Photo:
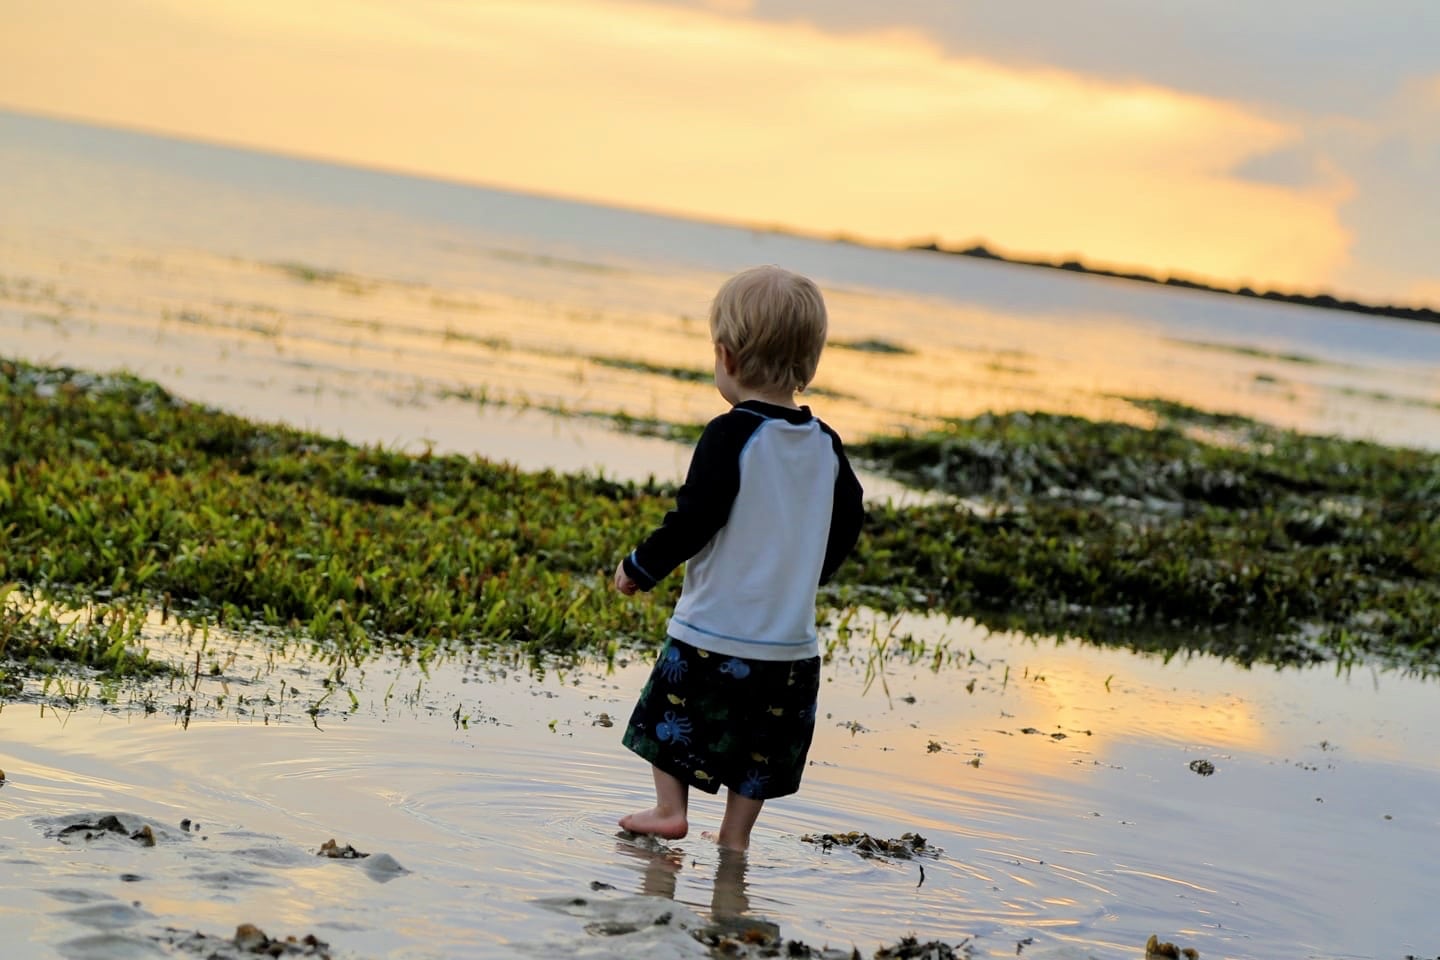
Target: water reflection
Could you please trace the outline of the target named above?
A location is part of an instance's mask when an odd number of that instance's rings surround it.
[[[677,880],[686,863],[685,851],[645,838],[626,838],[616,841],[615,852],[639,861],[642,865],[642,877],[638,892],[646,896],[676,900]],[[716,861],[709,905],[710,914],[714,919],[736,918],[749,914],[751,907],[748,878],[748,858],[745,853],[716,846]],[[699,861],[692,861],[692,865],[698,867]]]
[[[640,861],[642,877],[639,890],[642,895],[675,899],[677,876],[684,866],[684,852],[665,845],[645,843],[642,837],[640,842],[624,839],[615,842],[615,852]]]
[[[750,909],[747,879],[748,857],[745,853],[725,848],[719,848],[711,908],[714,917],[736,917],[748,913]]]

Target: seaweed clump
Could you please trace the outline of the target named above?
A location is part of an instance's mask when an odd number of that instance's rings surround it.
[[[863,832],[852,831],[845,833],[806,834],[801,837],[802,842],[815,843],[826,853],[836,846],[847,847],[863,857],[890,857],[902,859],[911,859],[918,855],[939,856],[939,850],[928,842],[923,836],[913,832],[907,832],[897,839],[878,838]]]
[[[156,942],[173,948],[185,954],[191,954],[211,960],[237,960],[254,956],[278,958],[289,957],[331,960],[332,954],[329,944],[310,934],[298,938],[292,935],[284,938],[272,937],[253,924],[241,923],[231,938],[211,936],[195,931],[167,928],[163,936],[153,937]]]
[[[305,636],[333,651],[338,673],[380,648],[420,660],[464,650],[511,659],[582,655],[613,659],[622,648],[646,648],[660,636],[679,578],[664,582],[655,603],[635,605],[606,588],[617,548],[661,521],[674,489],[583,474],[528,473],[477,457],[445,456],[360,446],[191,404],[147,380],[0,360],[0,697],[14,695],[17,677],[66,664],[111,676],[150,676],[174,668],[149,661],[139,640],[147,613]],[[852,444],[856,460],[911,484],[951,495],[920,507],[875,506],[856,552],[821,599],[828,606],[930,611],[969,617],[991,628],[1074,637],[1165,653],[1206,650],[1243,662],[1285,663],[1378,656],[1424,671],[1440,665],[1440,454],[1295,433],[1158,401],[1136,401],[1157,422],[1150,428],[1045,414],[990,415],[948,423],[936,432]],[[54,611],[90,607],[88,620]]]
[[[158,609],[202,623],[264,624],[330,643],[352,662],[381,647],[422,658],[457,648],[525,653],[614,653],[619,643],[663,635],[663,606],[623,604],[602,586],[616,547],[662,516],[666,502],[650,488],[587,475],[530,474],[481,459],[362,447],[281,426],[258,424],[177,398],[156,384],[125,375],[103,375],[0,361],[0,593],[8,583],[38,601],[28,607],[0,604],[0,660],[29,664],[63,659],[116,674],[159,670],[132,653],[146,609]],[[78,628],[49,613],[52,598],[78,604],[104,602],[111,613]]]
[[[1232,415],[1209,414],[1169,402],[1133,401],[1157,418],[1152,428],[1042,413],[1016,413],[957,420],[931,433],[854,444],[856,460],[907,483],[953,496],[925,507],[875,509],[856,578],[876,589],[869,602],[898,609],[925,606],[1001,628],[1071,635],[1143,649],[1212,651],[1243,662],[1287,663],[1378,655],[1419,669],[1433,669],[1440,652],[1440,454],[1358,441],[1298,434]]]

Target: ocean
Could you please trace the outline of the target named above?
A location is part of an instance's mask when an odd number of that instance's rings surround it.
[[[619,746],[619,730],[648,667],[638,660],[564,667],[373,658],[354,672],[353,701],[311,716],[304,705],[330,695],[306,649],[216,628],[200,637],[152,623],[155,654],[218,664],[182,693],[212,706],[190,718],[125,704],[76,706],[36,681],[0,712],[0,920],[5,956],[21,960],[241,954],[227,938],[243,922],[279,937],[317,934],[341,957],[678,957],[706,955],[684,928],[725,913],[775,921],[784,937],[869,953],[908,934],[964,945],[976,956],[1139,957],[1150,934],[1211,957],[1391,957],[1440,953],[1432,900],[1440,837],[1434,682],[1378,668],[1249,668],[1202,655],[1165,657],[992,632],[965,620],[859,611],[850,627],[863,641],[826,663],[822,717],[802,793],[768,805],[745,870],[727,864],[698,833],[718,821],[718,808],[696,799],[694,836],[654,846],[616,836],[615,817],[648,803],[648,772]],[[370,444],[476,454],[525,467],[676,480],[689,460],[684,445],[617,429],[617,417],[693,425],[719,412],[705,311],[719,282],[743,266],[773,262],[814,276],[829,301],[832,336],[808,402],[847,438],[916,430],[992,410],[1042,410],[1149,423],[1136,399],[1161,398],[1313,432],[1440,449],[1440,327],[977,260],[689,220],[0,112],[0,357],[142,375],[195,402]],[[869,859],[804,838],[855,830],[887,839],[918,831],[932,849],[919,859]],[[145,848],[118,834],[71,830],[112,812],[128,831],[151,824],[158,844]],[[331,837],[377,856],[357,862],[315,857]],[[871,498],[914,496],[896,484],[866,478]],[[915,660],[890,641],[904,635],[938,655]]]
[[[989,410],[1036,409],[1129,420],[1144,419],[1124,398],[1158,397],[1300,429],[1432,448],[1440,444],[1440,327],[925,252],[873,249],[846,242],[698,222],[0,112],[0,337],[5,354],[109,370],[123,368],[158,381],[192,400],[372,443],[475,453],[529,467],[591,468],[633,478],[680,471],[672,444],[625,436],[578,414],[702,422],[721,408],[709,383],[708,300],[724,277],[751,264],[776,263],[813,276],[826,292],[832,339],[810,402],[848,438],[915,429]]]

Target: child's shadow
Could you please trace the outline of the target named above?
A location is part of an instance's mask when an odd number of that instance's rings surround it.
[[[678,875],[685,863],[685,853],[662,842],[648,839],[645,843],[636,843],[626,839],[617,841],[616,850],[640,860],[644,865],[640,891],[642,895],[675,899]],[[750,910],[747,878],[748,862],[745,853],[717,847],[719,857],[715,874],[710,907],[714,919],[742,916]]]

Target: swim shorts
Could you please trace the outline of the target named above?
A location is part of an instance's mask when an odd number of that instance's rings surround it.
[[[765,661],[716,654],[668,637],[633,711],[622,742],[635,753],[676,778],[709,793],[716,793],[722,784],[744,796],[764,800],[797,792],[814,731],[820,676],[820,657],[796,661]]]

